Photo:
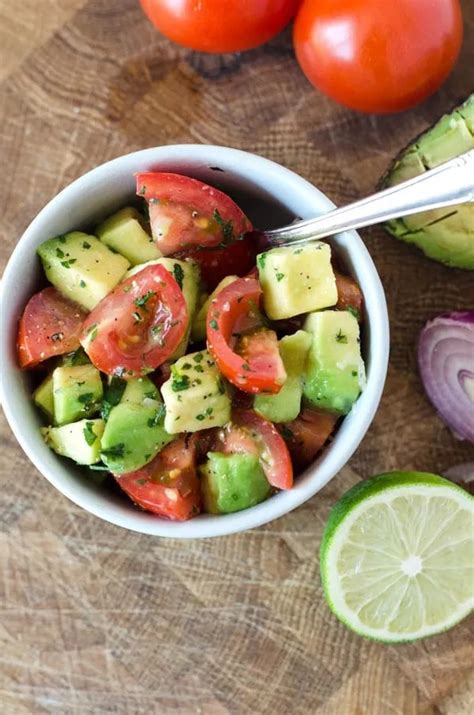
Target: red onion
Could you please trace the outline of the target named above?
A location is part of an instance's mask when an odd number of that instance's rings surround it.
[[[474,309],[441,315],[426,324],[420,335],[418,349],[418,364],[423,384],[427,394],[442,419],[458,438],[467,440],[474,443]]]

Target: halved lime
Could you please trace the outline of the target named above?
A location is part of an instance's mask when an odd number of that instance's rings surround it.
[[[323,536],[320,557],[322,583],[328,604],[338,618],[360,635],[386,642],[410,641],[438,633],[456,624],[474,608],[474,498],[466,491],[444,478],[423,472],[392,472],[375,477],[358,484],[342,497],[331,513]]]

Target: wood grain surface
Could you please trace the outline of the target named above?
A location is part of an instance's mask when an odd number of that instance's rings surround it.
[[[391,468],[440,471],[469,458],[469,448],[452,437],[425,398],[415,367],[415,341],[422,323],[439,312],[474,304],[472,274],[442,267],[376,229],[362,232],[381,274],[387,294],[392,329],[391,364],[382,404],[371,429],[353,459],[325,489],[299,509],[273,523],[241,535],[191,543],[141,536],[104,523],[71,504],[39,475],[24,456],[4,421],[1,426],[1,533],[0,712],[6,714],[156,713],[160,715],[464,715],[473,712],[473,620],[467,620],[449,633],[414,645],[387,647],[357,638],[334,618],[323,602],[316,555],[325,521],[332,503],[358,480]],[[474,88],[474,1],[464,0],[466,36],[461,60],[443,89],[417,109],[397,116],[363,116],[336,105],[311,88],[295,64],[288,31],[265,47],[238,57],[204,58],[170,44],[143,18],[136,0],[0,0],[0,129],[3,177],[0,187],[1,225],[0,255],[3,266],[23,230],[43,205],[72,180],[106,159],[140,148],[167,143],[196,142],[224,144],[256,152],[284,164],[317,185],[339,204],[371,192],[392,157],[412,138]]]

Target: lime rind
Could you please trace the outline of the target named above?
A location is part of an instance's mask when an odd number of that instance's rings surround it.
[[[428,505],[431,497],[438,497],[458,506],[461,515],[464,510],[468,515],[466,541],[474,535],[474,498],[459,486],[439,476],[423,472],[390,472],[360,483],[347,492],[332,510],[324,532],[320,552],[320,564],[323,589],[329,607],[346,626],[364,637],[388,643],[409,642],[447,630],[467,616],[474,607],[474,582],[468,598],[463,597],[459,603],[449,592],[438,589],[436,579],[442,576],[444,568],[430,567],[428,574],[422,573],[419,579],[403,579],[403,572],[396,573],[391,566],[389,553],[382,555],[386,565],[372,569],[374,574],[365,575],[360,587],[373,589],[369,602],[378,600],[377,587],[381,589],[379,604],[392,604],[395,617],[398,597],[400,606],[404,598],[410,602],[409,615],[414,623],[412,631],[397,632],[382,626],[372,627],[360,619],[358,614],[348,604],[341,581],[345,576],[340,574],[336,565],[339,561],[343,545],[347,546],[349,533],[362,513],[377,505],[377,511],[386,522],[391,538],[401,539],[404,533],[396,534],[390,509],[394,500],[409,497],[412,502],[418,497],[421,505]],[[425,589],[433,592],[434,602],[430,602],[431,615],[436,609],[432,606],[437,597],[445,599],[445,611],[449,605],[450,614],[441,618],[431,618],[432,623],[425,623],[425,602],[421,591],[420,581]],[[366,559],[367,553],[381,548],[380,543],[368,547],[362,543],[356,543],[353,550],[361,553]],[[440,519],[439,532],[434,534],[436,538],[449,528],[449,519]],[[446,551],[446,559],[450,558],[449,543],[442,542],[435,552]],[[413,531],[416,539],[422,538],[423,524],[415,524]],[[374,615],[380,619],[380,610],[374,609]],[[398,550],[405,548],[399,541],[397,546]],[[453,545],[458,545],[463,541],[458,538]],[[357,600],[358,594],[356,590],[352,595]],[[424,621],[421,626],[416,619]]]

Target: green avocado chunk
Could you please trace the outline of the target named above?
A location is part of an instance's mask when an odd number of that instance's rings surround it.
[[[429,211],[402,218],[389,221],[384,224],[387,231],[395,237],[417,246],[429,257],[449,266],[474,270],[474,202]],[[382,180],[382,187],[389,187],[414,177],[446,161],[474,148],[474,93],[464,103],[442,118],[432,127],[420,136],[399,155]]]
[[[134,266],[161,257],[161,253],[153,239],[143,228],[139,212],[134,207],[125,207],[107,219],[97,227],[96,232],[99,239],[110,248],[123,256]]]
[[[54,407],[53,384],[52,374],[49,374],[42,382],[33,393],[33,400],[36,406],[41,409],[43,413],[47,416],[50,421],[54,421]]]
[[[265,476],[257,456],[249,454],[225,454],[211,451],[208,455],[208,461],[199,468],[201,479],[203,498],[206,511],[214,514],[236,512],[253,506],[265,500],[271,494],[271,488]]]
[[[93,365],[83,365],[57,367],[52,374],[55,424],[64,424],[72,422],[84,417],[89,417],[99,410],[103,394],[103,388],[100,373]]]
[[[82,465],[89,465],[97,463],[100,458],[100,452],[101,446],[100,439],[104,430],[104,421],[101,419],[90,420],[84,419],[77,422],[56,427],[41,428],[41,432],[46,442],[51,449],[60,455],[67,457]]]
[[[365,382],[365,371],[360,351],[359,325],[356,318],[348,311],[333,311],[329,310],[309,314],[304,325],[305,330],[312,334],[312,340],[305,369],[303,393],[307,403],[316,408],[339,414],[347,414],[358,397]]]
[[[312,342],[312,336],[302,329],[293,334],[283,337],[279,342],[279,349],[287,374],[287,378],[280,391],[276,394],[257,394],[254,399],[254,409],[265,418],[276,423],[289,422],[296,419],[300,411],[303,388],[302,380],[309,348]]]
[[[37,252],[42,262],[48,280],[66,297],[90,311],[120,282],[130,264],[123,256],[113,252],[96,237],[77,231],[46,240],[38,247]]]
[[[162,403],[157,400],[150,399],[146,405],[129,402],[123,402],[114,407],[110,411],[102,439],[101,458],[113,474],[118,474],[128,473],[139,469],[152,460],[156,455],[174,437],[167,433],[163,426],[164,416],[164,408]]]

